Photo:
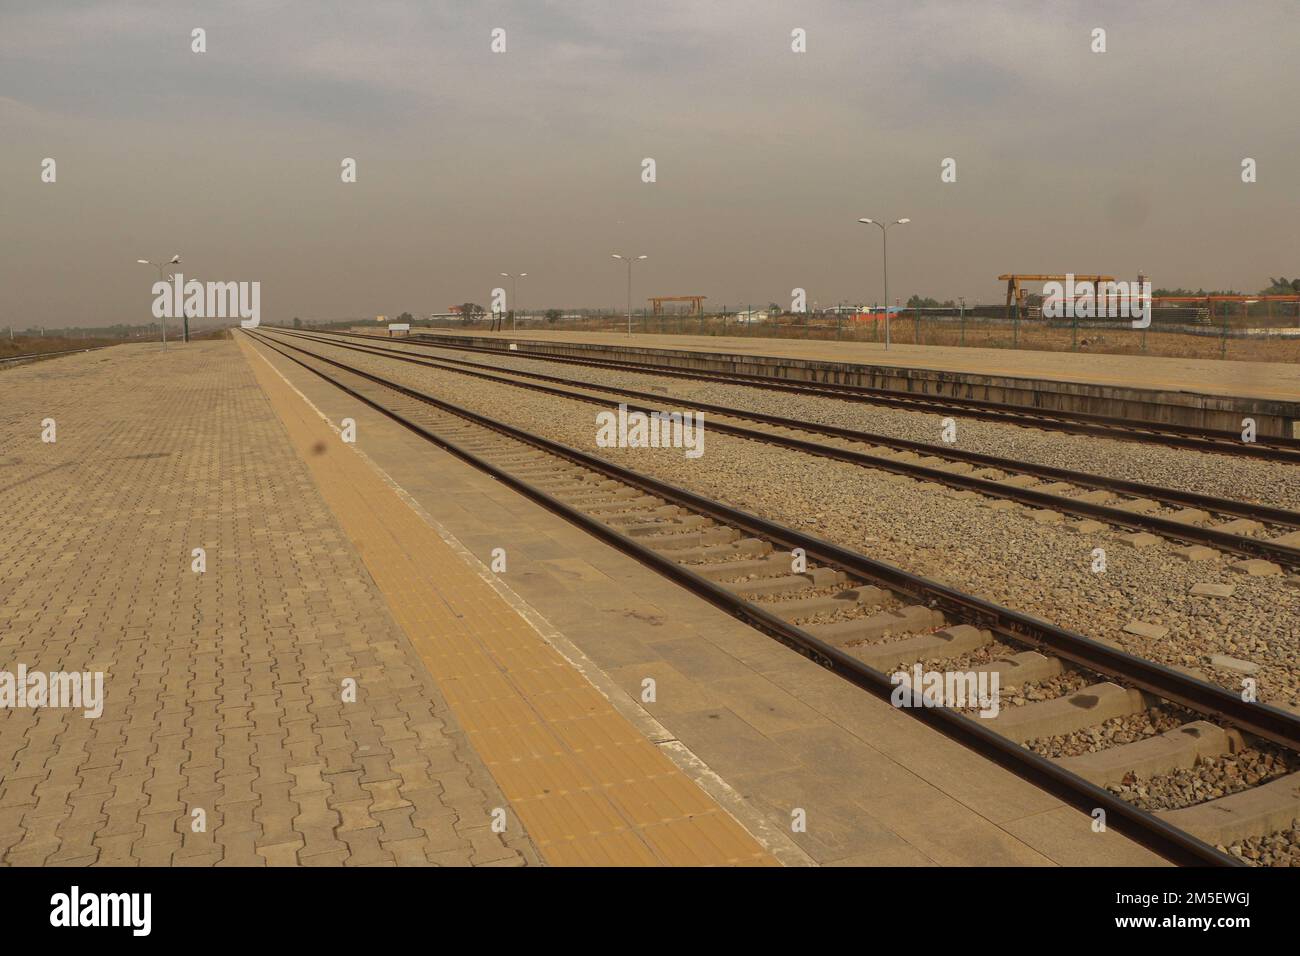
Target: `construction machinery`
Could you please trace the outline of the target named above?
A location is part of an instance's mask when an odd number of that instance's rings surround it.
[[[668,296],[648,297],[652,307],[652,313],[657,316],[663,314],[663,302],[691,302],[690,315],[699,315],[703,313],[703,300],[708,297],[701,295],[684,295],[682,296]]]
[[[1006,299],[1006,316],[1008,320],[1014,318],[1019,319],[1025,311],[1025,301],[1030,293],[1021,287],[1024,282],[1065,282],[1072,277],[1062,274],[1004,274],[999,276],[999,280],[1007,282]],[[1095,290],[1101,282],[1115,282],[1114,276],[1094,274],[1072,274],[1075,284],[1092,283]]]

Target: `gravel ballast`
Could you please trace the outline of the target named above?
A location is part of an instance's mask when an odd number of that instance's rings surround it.
[[[1058,432],[1045,431],[954,416],[958,424],[954,448],[1189,491],[1260,503],[1300,511],[1300,467]],[[650,391],[659,390],[676,397],[860,430],[895,438],[941,445],[942,415],[766,390],[760,387],[695,381],[637,372],[613,371],[541,360],[401,344],[412,353],[434,358],[447,356],[506,369],[554,375],[580,382]]]
[[[707,431],[703,457],[688,459],[680,448],[602,448],[595,446],[597,406],[316,343],[311,348],[510,424],[855,549],[870,556],[1096,638],[1109,639],[1128,652],[1168,665],[1197,668],[1225,688],[1242,691],[1245,674],[1209,667],[1211,654],[1253,662],[1259,699],[1278,704],[1300,705],[1300,592],[1281,577],[1254,577],[1229,571],[1225,561],[1183,562],[1172,557],[1177,544],[1165,541],[1141,550],[1122,546],[1117,530],[1083,534],[1031,520],[1028,509],[990,507],[983,498],[962,498],[944,487]],[[1253,491],[1288,489],[1300,501],[1296,468],[1090,438],[1043,433],[988,423],[962,422],[966,443],[975,431],[1029,435],[1041,455],[1058,448],[1096,449],[1088,461],[1051,460],[1044,463],[1187,487],[1216,494],[1250,497]],[[843,406],[846,415],[863,416],[869,410],[844,403],[768,395],[773,413],[802,418],[804,401]],[[831,422],[884,432],[875,415],[904,420],[934,416],[870,409],[871,421]],[[1226,599],[1190,595],[1198,583],[1232,584],[1235,591]],[[1124,631],[1134,621],[1169,629],[1160,638]],[[980,447],[981,451],[1035,458],[1017,447]],[[1106,550],[1106,572],[1091,571],[1095,548]],[[599,374],[595,370],[553,365],[560,375]],[[673,393],[685,394],[685,382],[661,379]],[[739,405],[739,398],[715,393],[707,400]],[[1118,446],[1122,456],[1108,468],[1106,455],[1117,453],[1101,446]],[[630,373],[618,373],[619,383],[638,388]],[[552,363],[519,360],[531,371]],[[735,386],[694,385],[693,389],[731,389]],[[935,435],[912,434],[919,440],[935,440]],[[1271,503],[1287,505],[1286,497],[1274,497]]]

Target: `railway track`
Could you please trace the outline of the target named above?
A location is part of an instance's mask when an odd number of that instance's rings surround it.
[[[1283,567],[1300,568],[1300,512],[1063,469],[1035,465],[1011,459],[781,417],[663,394],[587,383],[534,372],[522,372],[444,356],[430,357],[384,346],[352,343],[298,332],[285,334],[335,347],[452,372],[597,405],[619,404],[592,392],[620,396],[629,411],[649,412],[665,405],[723,416],[709,421],[710,429],[755,441],[894,473],[939,485],[1022,504],[1045,516],[1065,514],[1197,546],[1213,548],[1249,559],[1267,560]],[[746,421],[766,425],[761,431],[738,423]],[[637,404],[626,399],[648,399],[654,406]],[[835,442],[813,441],[803,436],[815,436]],[[578,387],[580,391],[539,382]]]
[[[1147,813],[1108,790],[1117,776],[1156,775],[1250,747],[1274,747],[1291,757],[1300,751],[1300,717],[1275,707],[1243,701],[1239,695],[1024,614],[923,578],[853,551],[510,426],[308,349],[303,342],[256,332],[254,340],[724,610],[873,694],[902,703],[909,713],[1087,813],[1103,810],[1107,824],[1177,864],[1242,865],[1240,860],[1212,846],[1282,828],[1277,820],[1300,811],[1300,774],[1281,775],[1213,801],[1164,813]],[[927,706],[920,691],[891,679],[889,670],[924,661],[997,674],[1006,686],[1042,685],[1068,674],[1074,680],[1054,698],[1005,709],[990,721],[947,706]],[[1094,754],[1048,758],[1025,744],[1151,710],[1190,717],[1163,733]]]
[[[774,390],[943,415],[955,415],[1029,428],[1054,431],[1290,463],[1300,463],[1300,439],[1277,436],[1259,436],[1255,442],[1245,442],[1237,432],[1106,416],[1091,413],[1058,411],[956,396],[932,396],[903,391],[837,383],[794,382],[769,376],[736,372],[686,370],[653,363],[568,356],[519,348],[508,353],[512,357],[737,385],[748,385]],[[499,354],[506,352],[508,343],[502,339],[500,347],[476,344],[466,337],[466,345],[450,345],[415,334],[406,340],[430,348]],[[357,335],[329,331],[330,335]]]

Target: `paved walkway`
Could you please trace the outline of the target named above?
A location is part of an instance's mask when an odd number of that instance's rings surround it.
[[[4,533],[0,541],[0,670],[104,672],[103,715],[88,720],[80,709],[0,708],[0,862],[13,865],[516,864],[538,861],[537,851],[516,825],[500,835],[491,828],[491,811],[506,804],[325,501],[234,342],[126,346],[0,371],[0,500],[4,500]],[[206,571],[193,571],[194,548],[205,549]],[[42,442],[45,419],[54,419],[54,443]],[[357,682],[355,703],[342,699],[346,681]]]
[[[881,343],[728,336],[677,335],[555,331],[528,329],[513,335],[474,329],[469,334],[521,340],[583,342],[611,345],[690,350],[952,371],[988,375],[1117,386],[1125,388],[1161,389],[1287,401],[1300,401],[1300,365],[1295,364],[1001,349],[924,346],[896,343],[887,351]],[[430,329],[441,333],[462,334],[461,329]],[[374,334],[374,327],[362,327],[355,330]]]

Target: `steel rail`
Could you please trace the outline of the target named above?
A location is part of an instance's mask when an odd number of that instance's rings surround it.
[[[1289,567],[1300,567],[1300,548],[1105,505],[1015,486],[917,464],[715,421],[709,426],[716,431],[797,451],[939,483],[1050,510],[1058,511],[1142,530],[1155,531],[1168,538],[1275,561]],[[342,348],[510,385],[598,405],[613,404],[606,399],[533,383],[518,381],[493,372],[446,367],[443,362],[483,369],[489,367],[458,360],[417,355],[389,349],[332,342],[307,335],[302,338],[329,347]],[[822,427],[773,416],[667,396],[614,387],[572,383],[585,388],[665,402],[727,416],[751,419],[780,427],[810,431],[856,441],[872,441],[869,435],[831,426]],[[1264,518],[1264,512],[1274,512],[1277,523],[1300,528],[1300,514],[1279,509],[1248,506],[1236,510],[1252,518]],[[1209,496],[1184,495],[1201,507],[1233,514]],[[1018,462],[981,455],[987,464],[1008,470],[1023,470]],[[502,372],[555,381],[570,381],[553,376],[497,369]],[[1130,482],[1155,498],[1165,490]],[[629,409],[650,414],[656,407],[622,403]],[[1105,479],[1090,475],[1092,485],[1114,490]],[[1051,469],[1064,481],[1075,473]],[[947,454],[945,449],[933,447],[933,455]]]
[[[659,393],[585,382],[541,373],[511,369],[453,358],[404,353],[369,345],[387,354],[404,354],[434,362],[450,363],[657,401],[672,401],[711,412],[868,443],[1032,475],[1042,478],[1142,497],[1149,497],[1174,504],[1256,519],[1270,523],[1300,528],[1300,513],[1267,505],[1224,498],[1140,482],[1060,468],[885,435],[798,419],[790,419],[749,410],[718,405]],[[355,333],[331,332],[331,336],[347,336],[383,342],[388,340],[381,337]],[[316,334],[276,329],[283,333],[310,336]]]
[[[691,591],[722,610],[788,646],[860,688],[888,700],[901,689],[888,676],[814,636],[544,492],[284,350],[280,345],[487,429],[587,467],[633,485],[679,503],[705,504],[705,512],[736,516],[736,525],[776,530],[775,539],[816,543],[832,554],[844,550],[658,481],[640,476],[544,438],[530,434],[299,347],[250,332],[250,336],[392,420]],[[908,713],[1087,814],[1103,808],[1108,825],[1166,859],[1181,865],[1245,866],[1244,862],[1228,855],[992,731],[960,713],[941,706],[928,706],[906,687],[902,691]],[[857,555],[861,562],[919,582],[924,580]],[[957,593],[933,582],[924,582],[931,588]],[[975,604],[993,606],[977,598],[962,595]],[[822,549],[809,549],[810,558]]]
[[[775,377],[736,372],[688,370],[621,360],[584,358],[521,350],[508,352],[512,356],[538,360],[755,387],[867,404],[882,404],[922,412],[949,412],[987,421],[1139,443],[1300,464],[1300,439],[1265,435],[1255,442],[1244,442],[1236,432],[1097,415],[1083,412],[1057,412],[1024,406],[957,397],[929,396],[864,386],[811,382],[794,382]],[[450,345],[422,334],[410,336],[411,343],[439,349],[504,353],[506,349],[476,345]],[[359,334],[320,330],[327,334],[352,335]]]
[[[1300,752],[1300,716],[1262,703],[1247,703],[1234,693],[1090,639],[1082,635],[871,558],[860,553],[732,507],[551,440],[525,432],[436,397],[286,343],[280,343],[328,364],[565,458],[612,478],[782,545],[787,550],[802,547],[809,558],[849,571],[861,578],[884,582],[889,588],[945,610],[953,616],[1011,638],[1051,649],[1055,654],[1094,671],[1125,680],[1143,690],[1207,714],[1226,719],[1243,730]]]

